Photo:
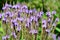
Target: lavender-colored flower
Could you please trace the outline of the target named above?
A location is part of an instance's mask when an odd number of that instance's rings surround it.
[[[7,11],[6,14],[8,16],[12,13],[9,11]]]
[[[7,7],[2,7],[2,10],[5,10],[6,8]]]
[[[21,30],[21,25],[19,26],[17,26],[16,30],[19,31]]]
[[[56,23],[53,23],[52,26],[55,27],[56,27]]]
[[[2,40],[6,40],[6,36],[4,36],[3,35]]]
[[[9,4],[5,3],[5,7],[9,7]]]
[[[47,17],[51,17],[51,13],[50,12],[46,12]]]
[[[31,29],[29,33],[35,34],[39,32],[38,31],[34,29]]]
[[[42,20],[42,27],[45,27],[46,29],[46,20]]]
[[[20,17],[20,13],[18,11],[18,17]]]
[[[44,12],[42,11],[41,10],[39,14],[42,16]]]
[[[20,21],[21,21],[21,22],[25,19],[21,17],[16,19]]]
[[[38,18],[35,16],[34,17],[34,21],[37,22],[38,22]]]
[[[22,9],[27,9],[28,8],[25,4],[24,6],[23,4]]]
[[[8,35],[6,35],[6,38],[10,38],[10,36]]]
[[[58,22],[59,20],[59,18],[57,18],[56,17],[55,22]]]
[[[60,40],[60,36],[58,36],[58,40]]]
[[[11,32],[13,33],[11,34],[15,39],[17,37],[15,32]]]
[[[0,12],[0,20],[2,18],[2,14]]]
[[[52,10],[52,15],[56,14],[56,13],[55,9],[53,12]]]
[[[24,25],[28,28],[30,26],[29,23],[27,23]]]
[[[32,16],[31,15],[30,20],[33,21],[34,17]]]
[[[32,10],[30,8],[29,13],[30,14],[32,14]]]
[[[56,40],[56,34],[52,34],[52,36],[53,40]]]
[[[48,22],[50,25],[51,20],[52,19],[48,18]]]
[[[14,5],[11,7],[17,9],[17,5]]]
[[[46,32],[50,33],[51,30],[50,29],[46,29]]]
[[[28,13],[28,9],[26,9],[25,12]]]

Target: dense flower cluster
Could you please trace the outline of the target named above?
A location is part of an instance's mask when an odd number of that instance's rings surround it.
[[[50,35],[51,31],[56,27],[57,23],[59,20],[58,16],[54,21],[53,19],[55,18],[53,17],[56,13],[56,11],[55,10],[51,12],[49,11],[46,12],[46,17],[48,18],[44,19],[43,17],[44,13],[43,11],[39,11],[39,13],[35,8],[33,9],[28,9],[27,5],[26,4],[22,4],[18,3],[14,5],[11,5],[6,3],[3,7],[2,10],[3,8],[3,13],[1,14],[0,12],[0,20],[2,20],[3,25],[2,26],[6,33],[6,35],[2,37],[2,40],[6,40],[10,38],[12,36],[14,39],[19,40],[20,38],[20,33],[22,30],[22,38],[24,38],[26,40],[26,36],[27,37],[26,35],[30,34],[28,35],[32,34],[30,35],[34,35],[38,34],[39,24],[40,26],[39,22],[42,21],[42,24],[41,22],[42,26],[42,34],[45,34],[47,33],[48,37]],[[55,34],[51,36],[55,36],[53,37],[51,37],[55,40],[56,37]],[[25,37],[23,37],[24,35],[25,33]],[[47,35],[43,35],[45,36]],[[9,32],[9,30],[10,30],[10,31]],[[46,33],[44,33],[44,32],[45,32]],[[29,34],[26,34],[27,33]],[[55,38],[54,39],[54,37],[55,37]],[[28,37],[27,39],[28,40]],[[44,38],[43,37],[43,39],[44,39]],[[48,34],[49,34],[49,35],[48,35]]]

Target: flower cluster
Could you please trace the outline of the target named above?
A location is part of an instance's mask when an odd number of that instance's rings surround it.
[[[3,8],[3,12],[4,13],[0,14],[0,19],[2,19],[3,26],[2,24],[2,26],[5,32],[6,32],[6,36],[3,36],[2,39],[5,40],[9,39],[11,36],[15,39],[18,40],[20,39],[20,34],[21,36],[20,32],[22,31],[22,38],[26,39],[27,38],[28,39],[26,35],[30,35],[30,34],[33,35],[38,34],[39,29],[38,31],[39,27],[40,29],[39,24],[40,26],[39,22],[42,21],[41,25],[42,23],[42,33],[45,34],[48,33],[49,35],[51,33],[51,29],[52,30],[56,27],[57,23],[59,20],[58,16],[55,20],[53,20],[54,18],[55,13],[56,15],[56,11],[55,10],[51,12],[49,11],[46,12],[46,17],[48,18],[44,19],[44,17],[43,19],[44,13],[43,11],[39,11],[39,13],[35,8],[33,9],[28,9],[27,5],[26,4],[22,4],[18,3],[14,5],[11,5],[6,3],[3,7],[2,10]],[[25,33],[25,37],[23,37],[24,35]],[[9,36],[7,36],[8,33]],[[27,32],[28,34],[26,34]],[[47,35],[43,35],[45,36]],[[9,30],[10,30],[10,31],[9,32]],[[45,32],[46,33],[44,33],[44,32]],[[53,38],[53,37],[52,36],[52,38]]]

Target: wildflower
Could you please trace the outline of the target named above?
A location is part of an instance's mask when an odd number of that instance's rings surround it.
[[[56,34],[52,34],[52,36],[53,40],[56,40]]]
[[[42,16],[44,12],[42,11],[41,10],[39,14]]]
[[[56,27],[56,23],[53,23],[52,26],[55,27]]]
[[[0,14],[0,19],[2,19],[2,14]]]
[[[32,10],[30,8],[29,13],[30,14],[32,14]]]
[[[6,36],[4,36],[3,35],[2,40],[6,40]]]
[[[51,17],[51,13],[50,12],[46,12],[47,17]]]
[[[17,26],[16,30],[19,31],[21,30],[21,26]]]
[[[17,37],[15,32],[12,32],[11,34],[15,39]]]
[[[58,40],[60,40],[60,36],[58,36]]]
[[[2,7],[2,10],[5,10],[6,8],[7,7]]]
[[[52,19],[48,18],[48,22],[50,25],[51,20]]]
[[[55,9],[53,12],[52,10],[52,15],[56,14],[56,13]]]
[[[24,6],[23,4],[22,9],[27,9],[28,8],[25,4]]]
[[[46,29],[46,20],[42,20],[42,27],[45,27]]]
[[[34,29],[31,29],[29,33],[35,34],[39,32],[38,31]]]
[[[56,17],[55,22],[58,22],[59,20],[59,18],[57,18]]]

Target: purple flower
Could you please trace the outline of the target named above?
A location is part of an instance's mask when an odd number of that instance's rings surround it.
[[[42,20],[42,27],[45,27],[46,29],[46,20]]]
[[[41,10],[39,14],[42,16],[44,12],[42,11]]]
[[[24,25],[28,28],[30,26],[29,23],[27,23]]]
[[[60,40],[60,36],[59,35],[58,40]]]
[[[4,36],[3,35],[2,40],[6,40],[6,36]]]
[[[13,33],[11,34],[15,39],[17,37],[15,32],[11,32]]]
[[[24,6],[23,4],[22,9],[27,9],[28,8],[25,4]]]
[[[52,34],[52,36],[53,40],[56,40],[56,34]]]
[[[32,10],[30,8],[29,13],[30,14],[32,14]]]
[[[8,35],[5,36],[4,37],[3,35],[2,40],[7,40],[5,39],[10,38],[10,36]]]
[[[2,10],[5,10],[6,8],[7,7],[2,7]]]
[[[52,19],[48,18],[48,22],[50,25],[51,20]]]
[[[58,22],[59,20],[59,18],[57,18],[56,17],[55,22]]]
[[[21,26],[17,26],[16,30],[19,31],[21,30]]]
[[[32,16],[31,15],[30,20],[33,21],[34,17]]]
[[[25,19],[21,17],[16,19],[20,21],[21,21],[21,22]]]
[[[35,34],[39,32],[38,31],[34,29],[31,29],[29,33]]]
[[[56,14],[56,13],[55,9],[53,12],[52,10],[52,15]]]
[[[9,4],[5,3],[5,7],[9,7]]]
[[[0,20],[2,18],[2,14],[0,12]]]
[[[25,12],[28,13],[28,9],[26,9]]]
[[[50,12],[46,12],[47,17],[51,17],[51,13]]]
[[[17,9],[17,5],[14,5],[11,7]]]
[[[53,23],[52,26],[55,27],[56,27],[56,23]]]
[[[37,22],[38,22],[38,18],[35,16],[34,17],[34,21]]]

